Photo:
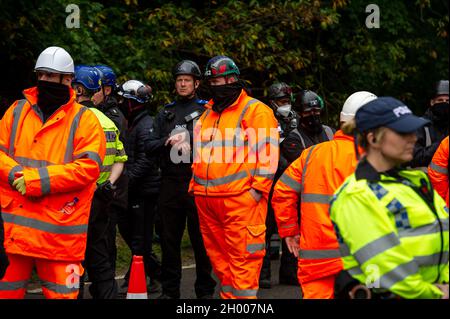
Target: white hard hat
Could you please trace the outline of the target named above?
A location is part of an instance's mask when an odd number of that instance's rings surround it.
[[[343,106],[342,110],[340,114],[340,122],[346,122],[353,119],[358,109],[367,103],[377,98],[377,96],[372,93],[365,91],[358,91],[349,96],[346,100]]]
[[[35,71],[40,71],[40,70],[54,73],[67,74],[74,74],[74,63],[72,58],[68,52],[62,48],[58,47],[48,47],[40,54],[37,60],[35,67]]]

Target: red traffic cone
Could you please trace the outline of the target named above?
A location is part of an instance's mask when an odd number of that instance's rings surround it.
[[[134,254],[132,262],[130,275],[127,295],[126,299],[148,299],[146,281],[146,277],[144,269],[143,256],[135,256]]]

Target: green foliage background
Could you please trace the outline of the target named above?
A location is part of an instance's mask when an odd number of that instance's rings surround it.
[[[336,124],[339,111],[346,96],[357,90],[368,90],[380,95],[391,95],[403,100],[419,114],[423,112],[432,93],[434,82],[442,78],[448,79],[449,56],[448,43],[448,0],[364,0],[242,1],[171,1],[114,0],[101,2],[85,0],[44,0],[40,1],[4,0],[0,12],[0,45],[1,67],[7,81],[1,88],[0,97],[11,99],[19,97],[20,90],[34,83],[33,67],[38,54],[45,48],[52,45],[62,46],[70,52],[77,64],[103,63],[112,66],[122,81],[133,78],[141,79],[152,86],[155,94],[154,105],[158,107],[172,100],[173,82],[170,69],[181,59],[194,59],[203,68],[209,58],[218,54],[224,54],[233,58],[241,70],[242,78],[248,81],[255,97],[263,98],[269,85],[276,79],[290,83],[296,92],[303,88],[315,90],[326,100],[330,124]],[[381,12],[380,29],[366,29],[366,6],[376,2]],[[67,29],[65,24],[67,16],[66,6],[71,3],[79,5],[81,17],[79,29]]]

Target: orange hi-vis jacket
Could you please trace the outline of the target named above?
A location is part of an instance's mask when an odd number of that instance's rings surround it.
[[[105,155],[106,141],[102,128],[95,115],[85,107],[75,102],[75,92],[70,88],[70,101],[56,110],[44,124],[41,110],[37,107],[37,87],[24,90],[25,99],[17,101],[9,108],[0,122],[0,179],[1,207],[5,231],[5,249],[9,253],[53,260],[84,260],[89,213],[96,182],[100,172],[100,166]],[[15,173],[22,170],[26,186],[26,193],[23,197],[12,185]]]
[[[442,198],[446,200],[447,207],[449,207],[449,177],[448,173],[449,163],[449,136],[446,136],[440,144],[434,155],[430,164],[428,168],[428,173],[433,186],[438,193]]]
[[[243,89],[237,100],[220,114],[212,110],[213,100],[209,101],[205,106],[207,109],[196,123],[194,130],[194,150],[193,177],[190,184],[190,191],[196,195],[211,196],[229,196],[238,195],[252,188],[260,191],[267,198],[278,165],[279,149],[279,135],[277,129],[278,124],[271,109],[263,103],[249,96]]]
[[[357,164],[357,159],[355,154],[353,137],[344,134],[340,129],[335,134],[333,140],[315,145],[302,152],[301,156],[290,165],[275,185],[272,202],[278,227],[279,235],[283,238],[300,234],[299,267],[298,274],[300,282],[304,283],[338,273],[343,267],[339,251],[339,247],[333,226],[329,216],[329,202],[334,192],[355,169]],[[300,200],[300,224],[297,213]]]

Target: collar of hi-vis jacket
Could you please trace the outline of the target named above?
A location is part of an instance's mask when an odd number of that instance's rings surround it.
[[[355,176],[356,180],[366,179],[367,180],[371,182],[376,182],[381,181],[381,175],[395,177],[400,175],[398,174],[401,169],[397,167],[396,167],[384,172],[380,172],[376,171],[374,167],[368,162],[366,157],[364,156],[358,164],[356,169],[355,172]]]
[[[40,117],[39,112],[41,112],[38,106],[37,105],[37,101],[38,91],[37,87],[34,87],[26,89],[22,92],[26,100],[30,103],[31,107],[35,113]],[[65,104],[59,107],[53,114],[57,113],[61,110],[65,110],[70,107],[74,104],[76,99],[76,95],[75,91],[71,88],[69,88],[70,96],[69,101]]]
[[[240,94],[238,98],[228,107],[224,110],[231,110],[238,107],[243,99],[244,99],[248,96],[244,89],[242,89]],[[212,109],[214,102],[212,98],[205,106],[207,108]]]

